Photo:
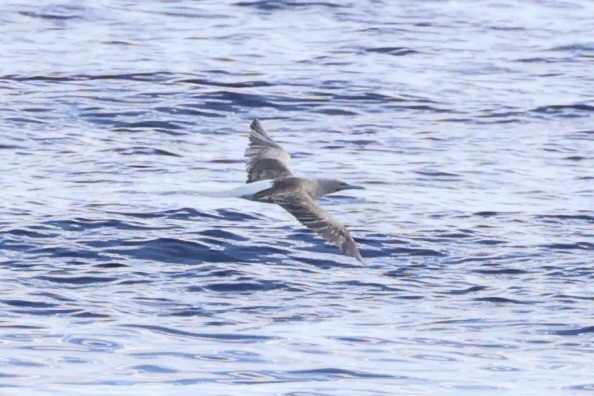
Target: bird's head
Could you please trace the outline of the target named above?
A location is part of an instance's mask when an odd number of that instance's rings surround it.
[[[364,187],[350,184],[336,179],[317,179],[319,186],[319,196],[321,196],[341,191],[345,190],[354,189],[364,189]]]

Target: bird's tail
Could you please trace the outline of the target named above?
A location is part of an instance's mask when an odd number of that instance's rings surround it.
[[[220,198],[230,198],[238,196],[236,195],[235,195],[233,190],[226,190],[224,191],[198,191],[197,194],[201,196],[207,197]]]
[[[230,190],[222,191],[205,191],[199,192],[199,194],[207,197],[230,198],[234,197],[237,198],[242,198],[251,199],[257,193],[270,188],[274,185],[272,180],[261,180],[263,181],[254,182],[249,184],[245,184]]]

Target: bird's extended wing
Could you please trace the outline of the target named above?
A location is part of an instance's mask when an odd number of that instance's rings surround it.
[[[246,168],[248,176],[247,183],[263,180],[291,176],[291,172],[288,167],[290,156],[282,147],[271,139],[264,130],[256,118],[251,125],[251,132],[249,138],[249,145],[245,152]]]
[[[320,235],[327,241],[337,246],[344,252],[363,262],[362,257],[355,242],[349,233],[346,227],[336,221],[336,220],[305,193],[299,193],[282,197],[276,202],[291,214],[296,217],[298,221],[308,228],[314,231]]]

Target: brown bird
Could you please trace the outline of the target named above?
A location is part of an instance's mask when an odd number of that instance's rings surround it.
[[[262,127],[257,118],[252,122],[248,148],[245,153],[247,176],[247,184],[227,192],[221,193],[207,193],[212,196],[238,197],[254,201],[278,204],[295,217],[299,222],[348,254],[362,262],[362,257],[356,244],[347,229],[316,203],[317,199],[325,195],[344,190],[353,189],[363,189],[363,187],[348,184],[339,180],[333,179],[306,178],[294,176],[288,166],[290,156],[279,144],[272,140]]]

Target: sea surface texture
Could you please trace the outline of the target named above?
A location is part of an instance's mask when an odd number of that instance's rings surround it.
[[[591,0],[383,1],[328,0],[144,1],[6,0],[1,4],[0,30],[0,394],[87,395],[557,395],[594,393],[594,6]],[[251,119],[256,118],[293,156],[294,174],[337,178],[366,187],[321,199],[321,205],[350,229],[365,258],[363,265],[307,230],[280,207],[242,200],[201,197],[200,192],[235,188],[246,180],[243,158]]]

